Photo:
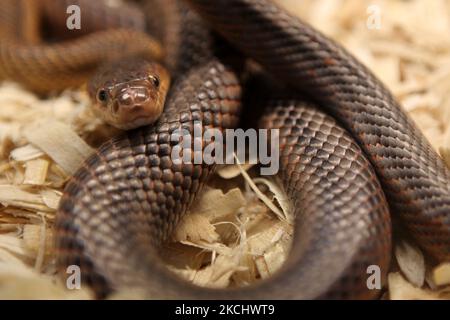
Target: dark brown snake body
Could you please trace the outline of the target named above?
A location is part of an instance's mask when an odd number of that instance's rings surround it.
[[[176,47],[168,52],[169,70],[182,74],[169,94],[164,113],[155,125],[131,131],[104,144],[80,169],[68,183],[58,211],[56,226],[58,255],[61,268],[74,264],[81,266],[83,278],[100,295],[123,288],[138,288],[149,297],[168,298],[242,299],[319,298],[375,298],[381,291],[368,289],[366,282],[369,265],[379,265],[384,281],[389,268],[391,249],[391,225],[389,212],[399,215],[421,247],[437,261],[450,261],[450,174],[443,162],[386,88],[363,66],[342,48],[306,24],[293,17],[267,0],[189,0],[195,11],[234,46],[258,62],[278,79],[291,87],[290,92],[301,91],[307,94],[336,119],[324,114],[315,107],[301,102],[288,92],[285,99],[272,100],[259,124],[266,128],[280,128],[281,156],[281,177],[284,187],[296,210],[295,234],[290,257],[281,270],[269,279],[244,288],[223,290],[201,288],[185,283],[167,271],[157,254],[158,245],[169,236],[213,170],[210,165],[174,164],[171,159],[172,147],[171,134],[180,127],[192,132],[195,126],[222,129],[237,127],[240,114],[242,84],[235,67],[209,53],[208,42],[197,43],[194,37],[182,37],[190,28],[170,27],[179,39],[177,46],[173,34],[163,47]],[[183,11],[183,18],[188,18],[197,34],[208,31],[192,12]],[[187,50],[191,59],[185,66],[175,57],[183,56],[182,50]],[[167,24],[172,15],[162,15]],[[168,1],[167,6],[177,6],[176,2]],[[349,134],[337,124],[336,120],[345,127]]]

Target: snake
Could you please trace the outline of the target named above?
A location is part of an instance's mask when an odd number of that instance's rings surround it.
[[[444,162],[390,92],[368,69],[340,45],[270,0],[145,0],[122,9],[106,9],[104,2],[95,2],[98,9],[86,10],[86,18],[95,17],[88,25],[99,29],[94,32],[79,31],[77,37],[46,43],[40,42],[34,31],[39,17],[44,17],[59,27],[49,34],[61,32],[66,5],[83,1],[50,1],[52,10],[37,10],[26,2],[8,0],[0,11],[2,39],[0,46],[0,76],[12,79],[41,92],[83,82],[94,67],[106,60],[109,51],[125,51],[130,55],[146,53],[161,60],[174,80],[165,100],[164,111],[150,115],[155,123],[130,130],[106,142],[89,157],[67,183],[56,216],[55,231],[58,265],[64,277],[67,266],[76,265],[81,268],[83,281],[100,297],[124,289],[137,290],[149,298],[182,299],[371,299],[380,297],[384,289],[368,285],[369,269],[375,265],[380,272],[381,283],[385,285],[391,262],[392,238],[392,219],[398,219],[432,262],[450,261],[450,173]],[[295,221],[292,248],[285,264],[268,279],[240,288],[218,289],[199,287],[180,279],[167,269],[159,256],[160,246],[171,234],[215,169],[214,165],[204,163],[176,162],[171,158],[172,150],[184,136],[176,135],[181,128],[191,134],[197,129],[215,129],[221,131],[239,126],[244,112],[263,113],[257,120],[259,128],[279,129],[280,153],[280,181],[294,209]],[[243,75],[242,56],[257,63],[272,80],[259,83],[254,91]],[[108,71],[92,82],[91,90],[103,101],[108,76]],[[245,96],[254,97],[263,93],[269,95],[250,104]],[[17,23],[24,15],[27,26],[18,29]],[[65,7],[63,12],[54,9],[57,3]],[[147,35],[153,27],[156,41]],[[110,104],[105,113],[114,112],[114,104]],[[124,115],[121,119],[126,122],[136,118]],[[134,75],[139,65],[130,66]],[[162,69],[152,74],[159,76]]]

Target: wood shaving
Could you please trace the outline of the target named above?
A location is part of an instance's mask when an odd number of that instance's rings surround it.
[[[67,290],[55,271],[53,243],[53,226],[55,215],[65,182],[94,149],[120,131],[107,126],[95,117],[89,108],[89,101],[84,90],[69,90],[58,95],[43,99],[13,83],[3,81],[0,85],[0,298],[59,299],[90,299],[93,295],[87,290]],[[450,37],[450,0],[425,0],[275,0],[342,44],[372,70],[389,87],[444,159],[450,166]],[[255,176],[251,165],[222,166],[179,226],[170,242],[164,246],[161,255],[171,270],[195,284],[217,288],[244,286],[269,277],[279,269],[289,253],[293,233],[292,220],[292,209],[276,181]],[[434,268],[428,265],[419,249],[398,235],[399,241],[394,244],[396,261],[400,272],[394,268],[388,277],[389,299],[450,299],[450,268],[447,263]],[[141,294],[134,292],[117,292],[110,299],[139,298]],[[370,16],[377,11],[379,16]]]
[[[276,206],[271,199],[264,194],[258,187],[253,179],[250,178],[250,177],[240,164],[238,162],[238,167],[247,184],[263,203],[269,207],[279,218],[285,218],[291,214],[290,212],[288,213],[283,213],[281,209]],[[261,181],[265,181],[267,180],[263,180]]]
[[[450,263],[444,263],[434,269],[433,274],[433,279],[435,284],[439,286],[441,286],[450,285]]]
[[[81,164],[89,155],[93,153],[93,149],[83,140],[68,126],[61,122],[49,120],[44,120],[37,122],[25,130],[25,138],[35,146],[42,150],[60,166],[64,170],[69,174],[74,174]]]
[[[395,248],[395,256],[399,265],[400,269],[409,281],[413,284],[418,287],[422,287],[424,283],[426,270],[425,267],[425,260],[423,255],[419,248],[410,244],[405,241],[400,241]]]
[[[292,224],[294,219],[293,213],[292,204],[290,200],[286,195],[286,194],[280,185],[280,182],[273,178],[256,178],[252,180],[256,184],[262,184],[266,186],[273,195],[273,199],[271,199],[272,203],[274,199],[279,204],[281,210],[274,211],[275,214],[279,215],[278,217],[282,220],[286,221]],[[261,199],[263,202],[265,200]]]
[[[23,185],[33,185],[37,186],[44,185],[47,176],[49,165],[49,161],[42,159],[37,159],[33,160],[27,161],[25,166],[26,170],[25,171]]]
[[[240,167],[237,165],[224,165],[220,167],[216,170],[216,174],[220,176],[221,178],[226,179],[230,179],[238,177],[241,173]],[[242,164],[241,167],[246,171],[250,169],[254,165],[250,164]]]
[[[388,277],[389,293],[390,299],[395,300],[431,300],[446,299],[450,299],[450,295],[448,291],[434,291],[423,289],[418,288],[413,285],[406,280],[400,273],[390,273]]]

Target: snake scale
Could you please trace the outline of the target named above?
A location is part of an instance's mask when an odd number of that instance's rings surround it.
[[[55,224],[58,261],[62,271],[71,263],[81,266],[83,279],[100,297],[118,289],[133,288],[141,290],[149,297],[207,299],[250,299],[377,298],[381,291],[367,288],[367,266],[380,266],[384,283],[390,265],[391,247],[391,214],[398,215],[416,241],[433,260],[450,261],[450,174],[444,163],[384,85],[365,67],[342,47],[268,0],[233,0],[141,1],[142,7],[132,6],[125,10],[117,10],[105,19],[103,10],[89,10],[87,15],[95,17],[92,28],[98,29],[111,24],[119,29],[104,29],[56,44],[26,43],[36,41],[32,26],[36,26],[29,9],[27,16],[31,23],[19,34],[16,24],[24,8],[16,4],[27,2],[6,0],[4,9],[0,10],[2,41],[0,45],[0,74],[41,91],[77,83],[111,51],[149,52],[158,59],[164,55],[166,65],[176,80],[167,97],[165,109],[156,124],[129,131],[107,142],[88,159],[66,185]],[[280,128],[280,178],[295,210],[295,232],[290,256],[280,271],[267,280],[242,288],[221,290],[196,287],[181,280],[168,271],[158,257],[158,246],[168,237],[214,170],[214,166],[203,164],[174,163],[170,157],[173,146],[170,135],[182,127],[191,133],[196,127],[224,129],[238,127],[245,88],[239,69],[226,54],[214,53],[210,27],[247,57],[254,59],[278,81],[288,87],[281,97],[268,98],[253,107],[266,110],[259,122],[261,128]],[[152,16],[147,22],[149,29],[155,28],[155,37],[163,43],[162,49],[142,32],[144,12]],[[62,13],[51,9],[56,18],[48,17],[57,25]],[[298,99],[299,92],[306,96],[317,105]],[[75,1],[52,1],[63,6]],[[20,34],[28,34],[21,41],[16,40]]]

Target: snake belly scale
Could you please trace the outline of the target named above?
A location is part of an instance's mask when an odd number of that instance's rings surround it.
[[[151,18],[148,25],[164,25],[159,34],[166,56],[166,64],[176,79],[168,95],[164,112],[155,124],[132,130],[107,142],[89,158],[67,184],[58,212],[55,228],[59,264],[62,270],[71,263],[81,266],[83,278],[99,296],[125,288],[139,289],[152,298],[248,299],[299,298],[374,298],[380,296],[380,290],[369,290],[366,283],[368,265],[379,265],[384,283],[389,268],[391,252],[391,214],[397,213],[419,245],[436,261],[450,260],[450,174],[443,162],[390,93],[367,69],[336,43],[267,0],[206,0],[170,1],[148,0],[126,13],[127,18],[113,20],[120,25],[136,25],[143,12],[161,13]],[[204,164],[174,163],[170,156],[174,143],[171,138],[176,129],[194,130],[196,126],[221,130],[236,127],[239,123],[244,85],[238,66],[214,52],[210,28],[289,87],[282,98],[267,99],[254,107],[267,109],[259,122],[260,127],[280,129],[280,176],[284,188],[296,209],[295,233],[290,256],[280,271],[267,280],[242,288],[223,290],[196,287],[177,278],[166,269],[157,254],[158,246],[169,236],[215,167]],[[40,74],[71,74],[77,66],[64,67],[62,53],[66,49],[89,59],[90,45],[98,52],[111,51],[111,47],[91,43],[98,33],[83,36],[92,41],[73,40],[28,54],[29,46],[13,39],[0,45],[0,73],[42,91],[52,85],[51,81],[39,81]],[[115,31],[106,29],[99,31],[107,43]],[[298,91],[304,93],[319,106],[298,99]],[[40,67],[29,73],[16,62]],[[20,16],[21,11],[12,1],[10,11]],[[10,19],[8,34],[14,31],[14,19]],[[18,60],[10,59],[15,51],[22,52]],[[146,40],[147,48],[157,48],[154,42]],[[138,42],[127,37],[131,49]]]

